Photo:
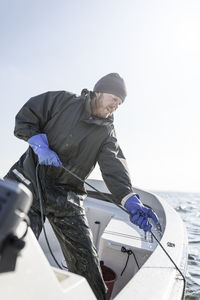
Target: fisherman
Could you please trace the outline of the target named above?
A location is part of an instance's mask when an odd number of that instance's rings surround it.
[[[117,141],[113,123],[113,114],[124,101],[127,94],[124,80],[116,73],[110,73],[99,80],[95,85],[93,91],[83,89],[80,96],[64,91],[52,91],[33,97],[27,101],[16,116],[16,122],[14,132],[15,136],[28,142],[29,148],[11,168],[5,178],[10,179],[24,183],[31,191],[34,199],[29,215],[32,229],[38,239],[42,229],[38,190],[36,182],[36,167],[39,163],[39,180],[41,184],[44,212],[44,217],[47,217],[57,237],[66,260],[69,271],[84,276],[87,280],[98,300],[105,299],[107,289],[104,283],[97,253],[92,238],[91,231],[88,225],[82,202],[86,195],[86,191],[82,182],[62,168],[63,165],[85,181],[98,161],[104,181],[118,204],[122,204],[132,215],[129,220],[145,231],[149,231],[151,227],[149,217],[153,219],[155,223],[159,221],[153,211],[144,207],[138,195],[134,193],[126,161],[122,151]]]

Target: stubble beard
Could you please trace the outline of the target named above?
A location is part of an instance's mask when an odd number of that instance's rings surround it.
[[[100,107],[101,107],[100,103],[102,95],[99,93],[100,94],[95,94],[93,98],[92,97],[91,105],[92,115],[95,116],[99,117],[103,117],[99,112]]]

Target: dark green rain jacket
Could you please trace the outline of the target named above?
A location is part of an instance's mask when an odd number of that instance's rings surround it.
[[[117,203],[121,202],[122,198],[133,191],[129,174],[125,158],[117,142],[114,129],[112,116],[107,119],[99,118],[95,118],[91,116],[90,101],[90,92],[83,90],[80,96],[64,91],[48,92],[31,98],[22,108],[16,116],[16,122],[14,134],[19,138],[26,141],[31,137],[38,134],[46,133],[49,143],[49,148],[56,152],[64,165],[78,176],[85,180],[89,175],[95,166],[96,162],[98,162],[104,180],[108,188],[113,195]],[[84,195],[85,191],[83,184],[71,175],[59,167],[49,166],[40,166],[40,177],[43,185],[60,185]],[[29,187],[37,197],[35,182],[35,169],[37,162],[37,157],[34,153],[30,146],[16,164],[11,168],[10,172],[14,172],[17,177],[21,177],[22,181]]]

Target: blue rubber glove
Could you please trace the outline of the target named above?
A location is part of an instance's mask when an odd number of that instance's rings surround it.
[[[44,165],[52,165],[58,167],[62,165],[62,164],[57,154],[49,148],[48,140],[46,134],[37,134],[39,135],[32,136],[28,141],[29,144],[33,150],[35,154],[37,154],[39,162],[39,164]]]
[[[156,224],[159,221],[157,216],[152,210],[145,207],[143,205],[139,199],[139,195],[135,194],[126,200],[124,207],[132,214],[130,217],[130,221],[141,228],[142,229],[146,232],[151,230],[152,226],[148,220],[150,217]]]

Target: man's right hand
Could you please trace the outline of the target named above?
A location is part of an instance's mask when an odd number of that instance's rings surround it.
[[[37,134],[39,135],[32,136],[28,141],[29,144],[33,150],[35,154],[37,154],[39,162],[39,164],[44,165],[52,165],[58,167],[62,165],[62,164],[58,156],[54,151],[49,148],[48,140],[46,134]]]

